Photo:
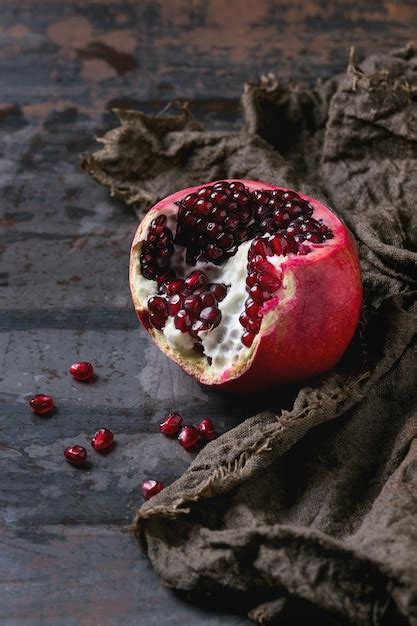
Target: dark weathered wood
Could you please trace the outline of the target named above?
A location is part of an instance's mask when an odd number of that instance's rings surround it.
[[[94,146],[93,138],[115,122],[110,111],[113,106],[134,107],[156,113],[175,97],[189,98],[196,116],[211,128],[239,127],[238,101],[243,81],[274,70],[279,76],[308,80],[313,76],[325,77],[344,68],[350,43],[357,44],[362,52],[399,46],[414,35],[417,11],[416,2],[340,2],[288,0],[282,2],[223,0],[164,2],[160,0],[81,1],[45,0],[3,0],[0,4],[0,178],[2,242],[0,336],[2,363],[0,418],[1,513],[0,620],[7,625],[188,624],[198,625],[247,624],[247,618],[201,611],[182,602],[162,588],[125,527],[141,500],[138,487],[143,478],[155,476],[169,483],[188,466],[191,456],[175,443],[159,435],[156,428],[165,411],[179,408],[192,423],[207,415],[213,417],[221,432],[260,408],[276,405],[276,397],[239,400],[199,387],[162,356],[139,329],[130,302],[127,277],[129,247],[136,225],[132,212],[86,178],[79,170],[78,153]],[[103,425],[115,431],[118,445],[108,457],[90,453],[91,465],[82,472],[64,463],[61,450],[72,441],[88,445],[90,435]],[[77,384],[67,375],[68,365],[79,357],[93,361],[99,377],[94,385]],[[27,407],[27,396],[40,391],[52,393],[58,409],[50,418],[35,417]]]

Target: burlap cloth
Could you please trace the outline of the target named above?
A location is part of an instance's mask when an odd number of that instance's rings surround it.
[[[105,136],[103,150],[83,157],[83,166],[94,178],[124,198],[140,212],[160,198],[182,187],[221,178],[250,178],[286,185],[324,197],[348,225],[356,237],[362,267],[365,297],[363,317],[356,338],[337,370],[298,390],[291,410],[282,410],[282,390],[276,389],[276,411],[256,414],[208,445],[194,460],[186,473],[140,509],[135,520],[136,533],[163,583],[211,606],[246,612],[258,623],[293,623],[296,616],[316,617],[319,624],[417,624],[417,458],[416,363],[415,357],[417,269],[417,47],[410,45],[390,55],[369,57],[359,67],[351,54],[347,72],[311,89],[281,85],[274,76],[263,77],[258,84],[246,84],[242,98],[244,125],[241,132],[204,132],[185,107],[176,115],[147,116],[134,111],[117,111],[122,125]]]

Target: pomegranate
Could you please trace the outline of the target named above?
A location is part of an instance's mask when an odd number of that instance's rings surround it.
[[[106,428],[102,428],[97,431],[90,441],[91,445],[96,451],[101,452],[108,452],[113,447],[114,441],[114,436],[112,432]]]
[[[80,466],[85,464],[87,460],[87,451],[84,447],[77,445],[73,445],[65,448],[64,453],[65,458],[73,465]]]
[[[241,180],[227,180],[202,185],[176,192],[158,203],[150,210],[138,227],[131,249],[130,281],[133,300],[139,319],[160,348],[187,372],[204,384],[239,392],[255,391],[276,384],[302,380],[331,369],[344,353],[355,331],[361,310],[362,292],[359,265],[354,242],[345,225],[323,204],[301,193],[260,182]]]
[[[161,481],[149,480],[145,480],[142,484],[141,489],[144,499],[148,500],[155,495],[164,489],[164,485]]]
[[[84,362],[76,362],[70,367],[69,372],[73,377],[75,379],[79,381],[92,381],[94,374],[94,369],[91,363],[83,361]]]
[[[182,415],[176,412],[171,412],[165,416],[164,420],[160,424],[159,428],[160,432],[168,436],[175,435],[180,431],[183,419]]]
[[[46,415],[52,413],[54,409],[54,402],[52,397],[48,395],[42,394],[37,394],[28,401],[34,413],[41,415]]]

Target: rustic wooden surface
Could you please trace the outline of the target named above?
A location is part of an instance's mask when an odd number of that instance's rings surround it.
[[[1,484],[0,622],[8,625],[75,625],[233,625],[250,623],[245,617],[191,607],[163,588],[125,528],[141,501],[138,485],[146,477],[157,477],[169,484],[188,466],[191,456],[156,431],[163,412],[177,407],[193,422],[209,414],[223,431],[274,400],[270,396],[242,401],[202,389],[161,356],[139,329],[130,302],[127,280],[128,250],[136,226],[134,214],[79,172],[78,153],[94,146],[93,138],[115,123],[110,109],[117,104],[156,113],[173,98],[186,97],[199,120],[213,128],[239,125],[238,99],[243,81],[274,70],[280,76],[310,81],[313,76],[325,77],[344,69],[349,47],[353,42],[361,53],[397,48],[415,35],[417,8],[415,1],[311,1],[171,0],[122,1],[0,0],[0,160],[2,244],[0,334],[2,347],[0,464]],[[117,446],[109,456],[90,454],[91,466],[81,471],[63,462],[62,449],[72,442],[88,445],[90,434],[104,425],[116,432]],[[99,377],[94,385],[76,384],[67,373],[68,365],[79,358],[93,361]],[[52,393],[59,409],[49,418],[35,417],[27,407],[27,397],[36,392]]]

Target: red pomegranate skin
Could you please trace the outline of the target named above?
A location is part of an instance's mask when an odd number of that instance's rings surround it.
[[[345,224],[327,207],[316,200],[296,190],[300,197],[312,204],[315,218],[323,218],[335,235],[331,245],[315,248],[314,258],[310,255],[293,255],[288,257],[282,268],[283,283],[291,284],[292,296],[282,302],[279,295],[266,302],[261,310],[264,315],[261,331],[246,362],[240,368],[230,367],[214,378],[204,368],[200,368],[169,348],[149,324],[148,313],[139,303],[134,288],[135,271],[134,267],[138,246],[140,250],[142,234],[151,220],[188,194],[195,192],[202,187],[215,184],[215,181],[181,190],[162,200],[153,207],[139,225],[132,244],[130,268],[130,277],[132,297],[139,320],[160,348],[185,371],[203,384],[238,393],[248,393],[284,384],[305,380],[331,370],[342,357],[353,337],[359,320],[362,304],[362,286],[359,262],[354,241]],[[251,190],[262,189],[269,190],[285,188],[258,181],[239,180]]]

